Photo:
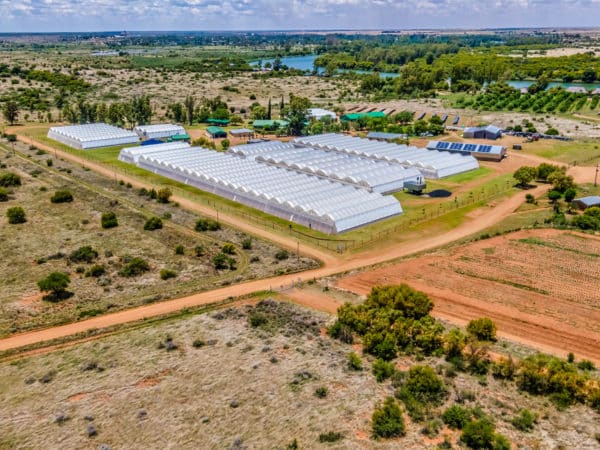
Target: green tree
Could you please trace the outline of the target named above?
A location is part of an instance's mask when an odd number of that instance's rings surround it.
[[[387,397],[384,402],[383,406],[376,408],[372,416],[372,429],[374,438],[390,438],[405,436],[405,425],[401,410],[396,400],[392,397]]]
[[[526,187],[529,183],[535,179],[537,172],[535,168],[527,166],[523,166],[517,169],[513,175],[513,177],[518,183],[519,187]]]
[[[288,122],[288,130],[290,135],[295,136],[302,134],[302,130],[304,129],[308,114],[308,109],[311,105],[310,99],[290,94],[290,101],[286,108],[286,112],[285,116]]]
[[[11,125],[15,123],[18,118],[19,114],[19,106],[17,102],[11,100],[6,102],[3,106],[2,111],[3,109],[3,115],[6,121]]]
[[[21,224],[27,221],[25,212],[23,208],[18,206],[7,209],[6,214],[9,224]]]
[[[172,195],[172,191],[167,187],[158,190],[156,199],[158,203],[168,204],[169,200]]]
[[[481,341],[496,342],[496,333],[497,329],[495,323],[489,318],[485,317],[483,318],[475,319],[470,321],[467,326],[467,332],[476,338]]]
[[[267,119],[270,120],[272,119],[272,107],[271,98],[269,98],[267,109]]]
[[[347,355],[348,367],[351,370],[358,371],[362,371],[363,369],[362,361],[359,356],[355,353],[351,352]]]
[[[455,404],[450,407],[443,412],[442,417],[443,422],[447,425],[452,429],[463,429],[466,424],[471,420],[472,414],[470,410]]]
[[[3,187],[11,187],[20,186],[21,184],[21,180],[20,176],[11,172],[8,172],[1,175],[0,176],[0,186]]]
[[[552,190],[548,192],[548,197],[551,202],[554,203],[560,199],[561,197],[562,199],[562,195],[559,191],[555,190]]]
[[[372,365],[372,371],[377,381],[381,382],[391,377],[395,370],[394,364],[386,361],[382,359],[377,359]]]
[[[462,357],[462,353],[466,345],[466,337],[459,328],[452,328],[446,335],[444,339],[445,343],[445,352],[448,359],[459,357]]]
[[[59,190],[55,192],[55,193],[50,199],[51,203],[65,203],[72,202],[73,200],[73,196],[70,191],[66,190]]]
[[[163,228],[163,224],[161,219],[158,217],[152,217],[148,219],[144,225],[144,230],[151,231],[152,231]]]
[[[465,443],[470,449],[477,450],[493,449],[494,435],[495,427],[491,422],[482,419],[469,422],[464,427],[461,436],[461,441]]]
[[[230,141],[227,139],[223,139],[221,142],[221,147],[223,151],[227,151],[230,146]]]
[[[189,95],[185,97],[184,104],[187,117],[188,125],[192,125],[194,119],[194,115],[195,101],[194,97],[190,95]]]
[[[435,372],[431,367],[423,365],[414,365],[409,370],[403,387],[401,388],[414,398],[420,402],[438,405],[447,397],[448,393],[443,381]]]
[[[572,188],[568,188],[564,193],[564,195],[565,201],[569,203],[573,201],[575,198],[577,194],[577,193],[576,189]]]
[[[48,292],[45,298],[49,300],[54,300],[54,301],[66,298],[68,294],[66,290],[70,282],[70,278],[67,274],[60,272],[52,272],[47,277],[42,279],[37,282],[38,287],[41,292]]]
[[[119,226],[118,225],[118,220],[116,214],[113,212],[106,212],[108,213],[103,213],[101,217],[101,224],[102,228],[107,229],[115,227]]]
[[[548,182],[552,183],[554,189],[562,193],[571,188],[575,188],[574,180],[572,176],[568,175],[562,171],[554,171],[547,178]]]

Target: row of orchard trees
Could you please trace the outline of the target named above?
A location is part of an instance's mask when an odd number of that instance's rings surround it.
[[[66,101],[62,107],[61,113],[63,120],[72,123],[82,123],[105,122],[115,125],[131,127],[150,123],[153,113],[149,96],[133,97],[130,101],[124,102],[116,102],[109,104],[102,102],[94,103],[81,100],[71,104]]]

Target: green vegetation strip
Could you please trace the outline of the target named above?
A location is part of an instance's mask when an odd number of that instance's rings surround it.
[[[584,252],[579,250],[567,247],[561,246],[557,244],[539,239],[534,237],[529,237],[527,238],[523,238],[518,240],[518,242],[530,245],[542,246],[565,251],[571,252],[579,255],[592,257],[599,258],[600,254]]]
[[[516,288],[533,292],[543,295],[551,295],[548,291],[537,288],[532,286],[524,285],[519,283],[513,282],[506,280],[493,277],[487,277],[480,275],[475,274],[471,272],[465,271],[461,269],[454,269],[455,273],[473,278],[494,282],[514,287]]]

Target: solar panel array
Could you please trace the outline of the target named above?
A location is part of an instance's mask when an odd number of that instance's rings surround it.
[[[375,160],[384,161],[407,168],[413,168],[419,170],[424,177],[437,179],[476,169],[480,166],[476,159],[469,155],[444,151],[431,152],[411,146],[394,144],[338,134],[324,134],[298,138],[293,141],[294,143],[310,147],[352,155]]]
[[[442,141],[432,141],[428,144],[427,148],[431,150],[452,151],[467,153],[488,153],[501,154],[502,150],[501,146],[484,145],[476,144],[459,143]]]
[[[416,181],[423,176],[416,168],[406,168],[383,161],[374,160],[336,152],[300,146],[288,143],[273,142],[237,146],[230,149],[231,153],[254,159],[258,162],[320,177],[343,183],[350,184],[373,191],[384,194],[402,190],[406,181]]]
[[[401,204],[392,196],[383,196],[377,193],[317,177],[259,163],[251,159],[195,147],[189,148],[173,148],[155,152],[152,146],[140,147],[137,162],[139,167],[246,205],[299,224],[327,233],[339,233],[390,217],[402,214]]]
[[[69,126],[51,127],[48,132],[47,137],[77,149],[86,149],[130,144],[139,142],[139,138],[136,133],[103,123],[97,123],[93,124],[75,125]]]

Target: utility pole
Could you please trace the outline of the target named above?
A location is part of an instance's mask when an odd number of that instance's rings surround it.
[[[595,173],[595,177],[594,186],[597,187],[597,183],[598,175],[600,168],[600,163],[597,163],[596,171]]]

